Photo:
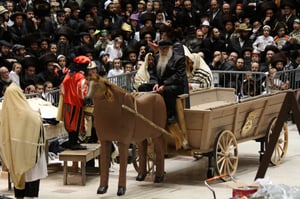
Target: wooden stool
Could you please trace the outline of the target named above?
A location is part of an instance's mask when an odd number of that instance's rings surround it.
[[[97,158],[98,158],[99,164],[99,168],[100,166],[100,145],[98,144],[82,144],[88,148],[85,150],[66,150],[59,154],[59,160],[65,161],[64,162],[63,170],[64,174],[63,181],[64,185],[67,185],[68,169],[67,163],[68,161],[81,162],[81,185],[85,185],[86,181],[86,162],[92,159]]]

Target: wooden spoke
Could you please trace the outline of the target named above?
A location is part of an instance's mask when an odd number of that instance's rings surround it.
[[[221,132],[216,140],[215,144],[215,148],[214,155],[216,163],[216,170],[218,175],[224,174],[225,173],[230,176],[234,175],[237,169],[238,161],[238,156],[237,143],[236,139],[234,135],[231,131],[227,130],[223,130],[225,131]]]
[[[280,135],[275,146],[274,151],[271,158],[271,164],[276,165],[280,164],[281,162],[284,158],[286,154],[288,145],[288,130],[287,125],[285,122],[280,133]],[[277,118],[275,118],[271,121],[267,134],[267,139],[265,147],[268,143],[270,139],[270,137],[273,131]]]

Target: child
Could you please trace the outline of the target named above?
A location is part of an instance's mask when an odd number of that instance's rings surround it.
[[[124,72],[122,68],[121,61],[121,59],[120,58],[117,58],[113,59],[113,67],[110,71],[109,69],[108,76],[106,77],[111,77],[123,74]]]
[[[22,69],[22,65],[20,63],[16,62],[15,62],[12,67],[12,71],[10,71],[9,76],[12,81],[13,82],[17,84],[19,87],[20,85],[20,74]]]
[[[264,48],[269,45],[276,46],[276,42],[275,44],[274,39],[272,36],[270,36],[271,27],[267,25],[266,24],[263,28],[263,35],[258,36],[255,41],[254,40],[253,47],[254,49],[260,51],[258,52],[262,52],[266,49]]]
[[[44,85],[41,83],[36,83],[35,87],[36,89],[36,93],[38,93],[41,97],[44,90]]]
[[[54,90],[53,89],[53,85],[50,81],[46,81],[43,86],[42,100],[43,99],[47,101],[52,103],[52,104],[54,103],[54,99],[50,91]]]

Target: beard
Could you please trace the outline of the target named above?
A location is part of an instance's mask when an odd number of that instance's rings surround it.
[[[159,74],[161,77],[164,72],[167,64],[171,57],[172,57],[173,52],[172,48],[171,50],[170,48],[167,54],[168,55],[161,55],[161,53],[159,53],[159,57],[157,65],[158,76]]]
[[[6,83],[11,83],[12,81],[10,77],[6,78],[2,78],[0,79]]]

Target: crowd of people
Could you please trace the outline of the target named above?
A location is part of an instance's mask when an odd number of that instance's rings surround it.
[[[272,1],[242,0],[230,0],[226,1],[216,0],[205,1],[187,0],[173,0],[163,1],[159,0],[137,1],[119,0],[81,1],[69,0],[65,1],[57,0],[46,1],[42,0],[0,0],[0,7],[0,98],[8,82],[13,81],[22,88],[23,92],[37,92],[39,86],[51,82],[53,88],[59,87],[68,71],[71,61],[75,56],[82,55],[88,56],[95,63],[97,71],[100,75],[109,77],[137,70],[144,64],[150,62],[144,59],[147,53],[158,54],[157,43],[161,40],[172,40],[174,51],[185,56],[182,45],[188,48],[196,60],[199,56],[206,61],[201,64],[206,64],[210,70],[243,71],[252,71],[254,67],[256,71],[268,72],[271,65],[276,71],[300,67],[300,23],[299,0]],[[188,79],[193,79],[194,69]],[[192,64],[191,69],[199,67]],[[186,65],[188,65],[188,56],[186,56]],[[275,66],[284,64],[283,68]],[[147,67],[148,72],[153,67]],[[189,59],[193,64],[194,60]]]
[[[176,99],[178,95],[200,88],[209,88],[213,86],[212,70],[225,71],[237,71],[268,72],[270,77],[278,71],[300,68],[300,0],[294,0],[208,0],[82,0],[0,0],[0,97],[6,96],[5,103],[9,102],[11,96],[21,92],[25,94],[38,93],[47,101],[54,102],[53,96],[48,93],[54,88],[60,88],[63,96],[63,117],[69,136],[68,148],[76,150],[85,148],[78,143],[78,134],[84,131],[83,102],[87,87],[84,82],[86,77],[95,73],[105,77],[112,78],[119,75],[136,71],[135,77],[131,77],[135,91],[153,91],[162,95],[166,103],[168,123],[173,123],[177,120]],[[20,186],[16,186],[16,197],[21,199],[25,196],[38,197],[39,178],[26,177],[14,176],[15,182],[20,182]],[[289,81],[278,79],[267,85],[257,85],[261,87],[275,87],[280,90],[290,88]],[[243,78],[237,87],[225,75],[218,85],[238,88],[242,86]],[[41,118],[35,120],[37,124],[35,134],[40,135]],[[21,192],[29,186],[32,181],[34,189],[28,193]],[[18,95],[22,103],[26,102],[24,95]],[[250,73],[246,78],[254,80]],[[31,160],[29,167],[35,166]],[[17,130],[22,130],[22,123]],[[31,113],[36,117],[38,113]],[[41,178],[47,175],[42,173]]]

